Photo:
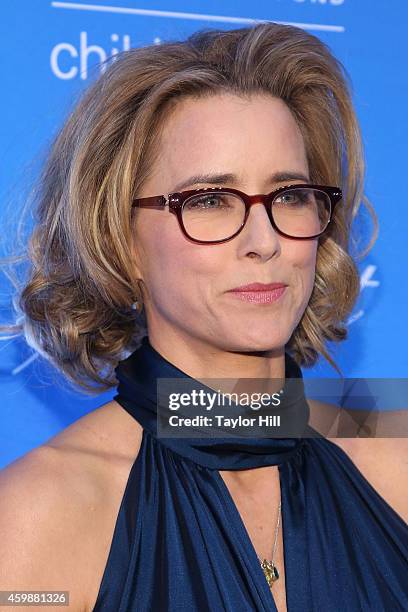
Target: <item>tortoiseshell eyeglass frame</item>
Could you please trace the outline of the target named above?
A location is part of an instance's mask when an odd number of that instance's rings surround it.
[[[258,203],[263,203],[271,223],[276,232],[285,237],[297,240],[308,240],[316,238],[322,235],[327,229],[331,221],[336,204],[342,199],[343,195],[340,188],[333,186],[310,184],[306,184],[302,183],[283,186],[267,194],[257,194],[251,196],[235,188],[221,187],[213,187],[194,189],[185,191],[170,193],[167,198],[163,195],[154,196],[134,199],[132,203],[132,207],[144,207],[154,209],[163,209],[168,206],[170,212],[176,215],[181,230],[186,237],[196,243],[201,244],[217,244],[229,241],[237,236],[242,230],[246,223],[250,211],[250,207]],[[231,236],[225,239],[213,241],[202,241],[190,236],[186,230],[183,223],[182,214],[183,205],[187,199],[194,195],[216,192],[214,191],[232,194],[240,197],[243,201],[245,205],[245,215],[242,223],[238,230]],[[292,236],[279,229],[274,221],[272,213],[273,203],[278,196],[283,194],[287,190],[292,190],[295,188],[305,188],[318,190],[329,196],[330,203],[330,207],[327,224],[323,230],[317,234],[311,236],[303,237]]]

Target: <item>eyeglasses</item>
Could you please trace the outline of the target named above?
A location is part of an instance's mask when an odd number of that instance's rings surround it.
[[[238,189],[219,187],[196,189],[168,194],[168,199],[164,195],[133,199],[132,207],[145,207],[155,209],[163,209],[168,205],[169,211],[177,216],[179,226],[186,237],[199,244],[215,244],[225,242],[232,239],[240,233],[245,225],[252,205],[263,203],[273,228],[283,236],[302,240],[316,238],[325,232],[331,220],[335,206],[342,199],[342,191],[339,187],[305,184],[297,184],[278,188],[267,195],[259,194],[250,196]]]

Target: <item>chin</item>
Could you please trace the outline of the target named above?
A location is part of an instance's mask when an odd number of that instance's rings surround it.
[[[231,346],[230,350],[237,352],[256,352],[277,351],[281,351],[285,346],[288,339],[278,338],[274,338],[269,340],[265,339],[265,334],[261,337],[257,338],[245,339],[241,338],[231,342],[230,345]]]

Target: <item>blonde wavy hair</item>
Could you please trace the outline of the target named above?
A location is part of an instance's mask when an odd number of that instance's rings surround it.
[[[346,320],[359,296],[359,276],[355,261],[367,253],[376,239],[377,223],[373,207],[363,194],[364,160],[360,130],[352,102],[350,79],[345,69],[321,40],[299,28],[270,22],[228,31],[212,29],[199,30],[184,41],[171,41],[126,51],[107,61],[98,77],[83,93],[51,145],[34,190],[35,225],[23,253],[3,260],[4,264],[28,261],[28,273],[23,282],[13,283],[17,291],[12,301],[18,317],[14,325],[1,326],[1,333],[22,334],[30,345],[46,358],[80,389],[93,395],[118,385],[113,371],[119,360],[139,346],[141,338],[147,333],[145,313],[131,308],[135,300],[142,297],[132,258],[132,201],[147,178],[158,149],[160,130],[170,106],[183,96],[201,97],[227,91],[244,96],[261,91],[282,99],[292,111],[304,138],[312,183],[340,186],[345,194],[326,233],[319,239],[314,287],[309,303],[286,347],[300,366],[312,366],[321,354],[340,372],[326,348],[327,341],[343,341],[347,335]],[[375,229],[364,254],[352,255],[352,223],[362,203],[369,210]]]

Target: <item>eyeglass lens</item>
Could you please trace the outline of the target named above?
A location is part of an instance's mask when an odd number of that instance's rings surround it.
[[[184,203],[182,213],[183,223],[186,231],[191,238],[203,241],[214,241],[226,239],[234,235],[243,224],[245,216],[245,202],[238,196],[221,190],[191,196]],[[272,215],[275,223],[279,230],[292,237],[304,238],[313,236],[323,231],[327,226],[330,216],[330,197],[325,192],[312,188],[293,188],[280,193],[274,199],[272,203]]]

